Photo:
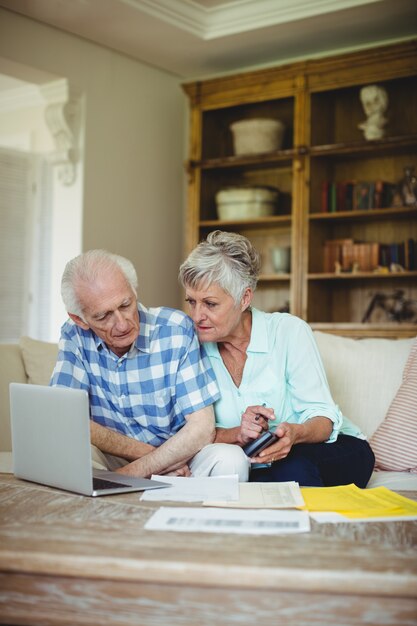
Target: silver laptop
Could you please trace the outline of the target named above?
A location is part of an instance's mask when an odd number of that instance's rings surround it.
[[[142,478],[134,478],[103,470],[93,470],[91,457],[88,392],[82,390],[16,383],[10,383],[10,402],[13,466],[14,475],[19,478],[88,496],[100,496],[170,486],[166,483]]]

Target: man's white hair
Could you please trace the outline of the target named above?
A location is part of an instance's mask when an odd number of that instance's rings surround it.
[[[83,310],[77,292],[77,287],[81,282],[93,284],[97,277],[112,271],[116,268],[120,269],[128,284],[129,284],[136,296],[138,283],[136,271],[131,261],[121,256],[99,249],[94,249],[81,254],[69,261],[66,266],[63,273],[61,283],[61,295],[67,312],[74,314],[83,319]]]

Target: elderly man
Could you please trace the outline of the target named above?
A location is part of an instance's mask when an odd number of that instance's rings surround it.
[[[202,357],[191,319],[180,311],[164,308],[147,309],[137,301],[137,275],[130,260],[101,250],[91,250],[69,261],[64,271],[61,286],[62,297],[70,318],[62,327],[58,358],[50,385],[86,389],[90,395],[91,441],[104,455],[108,468],[129,475],[147,477],[153,474],[168,474],[204,476],[238,473],[240,481],[247,481],[249,462],[240,447],[228,444],[212,444],[215,434],[213,404],[220,396],[208,359]]]

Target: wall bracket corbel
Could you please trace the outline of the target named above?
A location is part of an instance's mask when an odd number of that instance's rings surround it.
[[[45,114],[45,120],[54,142],[55,150],[48,155],[50,162],[57,167],[58,178],[63,185],[69,186],[74,183],[76,176],[76,164],[78,160],[78,152],[77,147],[80,122],[80,98],[71,90],[67,79],[60,79],[41,86],[41,91],[46,103]]]

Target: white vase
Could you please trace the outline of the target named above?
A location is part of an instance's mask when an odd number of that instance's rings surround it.
[[[273,268],[276,273],[289,273],[290,269],[291,259],[291,247],[276,246],[271,249],[271,256],[272,264]]]

